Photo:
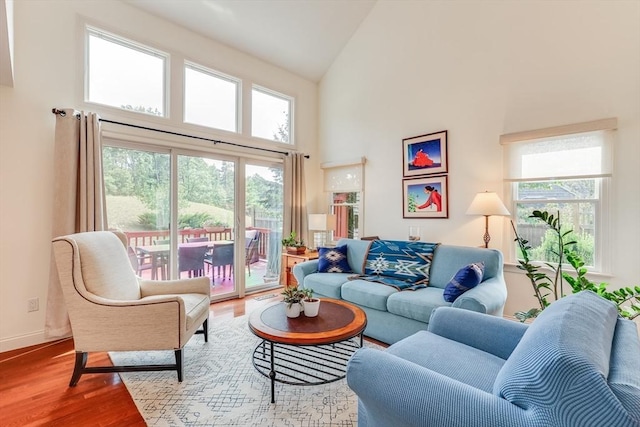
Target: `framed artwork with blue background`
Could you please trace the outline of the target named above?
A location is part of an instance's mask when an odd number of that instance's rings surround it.
[[[403,140],[403,176],[407,177],[434,174],[443,174],[447,172],[447,130],[404,139]]]
[[[431,177],[426,177],[407,179],[403,179],[403,218],[448,218],[448,199],[447,176],[435,176]]]

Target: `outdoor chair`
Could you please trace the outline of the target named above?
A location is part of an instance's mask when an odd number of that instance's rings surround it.
[[[183,272],[188,272],[189,277],[198,277],[204,275],[204,261],[209,248],[203,245],[204,246],[181,247],[183,246],[178,247],[178,271],[179,275]]]
[[[252,237],[246,237],[246,255],[245,260],[248,271],[249,276],[252,274],[250,268],[251,264],[256,262],[259,260],[258,247],[259,242],[261,234],[258,230],[252,230],[255,232]],[[247,236],[249,233],[247,231]]]
[[[148,257],[142,257],[138,254],[136,252],[130,245],[127,248],[128,255],[130,262],[131,266],[138,276],[141,276],[143,271],[147,270],[151,270],[153,266],[151,262]]]
[[[215,267],[217,267],[218,276],[220,277],[220,269],[222,266],[222,277],[226,279],[226,266],[230,266],[229,273],[230,278],[233,271],[234,259],[234,243],[226,243],[224,244],[216,244],[213,249],[210,256],[204,260],[205,262],[211,265],[212,281],[214,277]]]
[[[200,278],[166,281],[152,281],[138,278],[132,268],[127,253],[126,236],[119,232],[97,231],[69,235],[55,238],[52,245],[61,286],[71,325],[75,350],[75,365],[69,386],[75,386],[83,373],[102,373],[165,370],[173,370],[177,372],[179,383],[183,378],[183,347],[194,333],[204,333],[204,341],[208,342],[209,292],[209,278]],[[113,366],[86,366],[89,352],[126,351],[147,351],[151,350],[174,350],[175,364]]]

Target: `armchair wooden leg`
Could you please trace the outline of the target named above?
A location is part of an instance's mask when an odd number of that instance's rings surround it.
[[[204,341],[207,342],[208,342],[208,318],[203,322],[202,327],[203,328],[198,330],[194,333],[199,334],[204,334]]]
[[[175,352],[176,368],[178,377],[178,381],[181,382],[183,381],[183,348],[175,350]]]
[[[83,372],[87,362],[88,353],[84,352],[78,352],[78,350],[75,354],[75,361],[74,370],[70,381],[69,386],[72,387],[76,386]]]
[[[88,353],[76,351],[74,370],[69,384],[70,388],[76,386],[82,374],[133,372],[158,371],[168,371],[170,370],[177,371],[178,377],[178,381],[182,383],[183,373],[183,349],[176,349],[175,354],[176,364],[142,365],[124,365],[102,366],[91,366],[87,367]]]

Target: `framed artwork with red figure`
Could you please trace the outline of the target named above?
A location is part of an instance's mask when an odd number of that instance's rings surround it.
[[[434,174],[443,174],[447,172],[447,130],[439,132],[403,139],[403,176],[407,177]]]
[[[448,199],[447,176],[434,176],[409,179],[403,179],[403,218],[448,218]]]

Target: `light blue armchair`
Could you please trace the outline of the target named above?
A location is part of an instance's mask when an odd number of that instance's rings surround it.
[[[366,348],[358,350],[348,362],[347,382],[359,397],[359,426],[505,427],[527,426],[626,427],[640,427],[640,343],[634,322],[618,318],[616,306],[591,292],[585,291],[561,299],[546,308],[530,326],[471,311],[445,307],[434,309],[428,328],[396,343],[384,351]]]

